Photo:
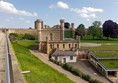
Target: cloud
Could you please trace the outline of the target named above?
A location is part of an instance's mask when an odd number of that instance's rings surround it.
[[[37,13],[36,12],[32,13],[29,12],[24,10],[20,10],[16,9],[14,5],[10,3],[4,1],[0,1],[0,12],[3,12],[13,14],[24,16],[37,16]]]
[[[24,21],[27,23],[31,23],[31,21],[29,20]]]
[[[18,17],[20,18],[18,19],[23,21],[25,19],[21,17]]]
[[[66,9],[70,10],[70,11],[75,13],[79,15],[81,17],[87,20],[88,21],[90,21],[90,19],[95,18],[98,16],[95,14],[100,13],[101,13],[105,10],[98,8],[88,7],[78,8],[74,8],[68,7],[70,6],[66,3],[60,1],[55,4],[50,5],[49,8],[52,9],[61,8],[62,9]]]
[[[88,22],[91,18],[96,18],[96,13],[102,13],[103,11],[103,9],[94,8],[90,7],[83,7],[82,9],[76,8],[72,8],[69,10],[76,13],[81,17],[87,19]]]
[[[55,4],[56,5],[53,4],[48,7],[51,9],[59,8],[64,9],[69,9],[69,8],[68,4],[60,1]]]

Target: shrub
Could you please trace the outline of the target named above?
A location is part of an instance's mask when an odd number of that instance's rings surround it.
[[[70,71],[71,73],[80,77],[91,83],[103,83],[95,79],[92,79],[91,76],[87,75],[83,73],[78,69],[66,63],[64,63],[64,64],[58,61],[54,60],[50,58],[50,61],[54,62],[55,64],[59,65],[66,70]]]
[[[24,34],[23,39],[31,40],[35,40],[35,37],[32,35],[28,34]]]
[[[55,60],[50,58],[49,60],[58,65],[60,66],[64,65],[59,61],[57,61]]]
[[[91,76],[83,74],[82,73],[82,78],[90,82],[91,80]]]
[[[101,82],[95,79],[93,79],[89,82],[92,83],[104,83],[102,82]]]
[[[15,41],[17,39],[18,35],[19,34],[14,33],[10,33],[9,35],[10,41]]]

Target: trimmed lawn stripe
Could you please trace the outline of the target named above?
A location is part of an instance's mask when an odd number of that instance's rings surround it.
[[[100,62],[107,68],[118,68],[118,60],[103,60],[101,61]]]
[[[30,70],[30,73],[28,74],[24,74],[24,76],[27,82],[30,83],[75,83],[72,81],[64,75],[55,70],[46,64],[41,61],[36,57],[30,53],[29,48],[33,47],[35,45],[35,41],[22,40],[18,40],[20,41],[12,42],[12,43],[15,53],[16,56],[19,62],[20,67],[22,71],[25,71]]]

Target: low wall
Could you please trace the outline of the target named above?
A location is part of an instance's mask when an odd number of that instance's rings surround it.
[[[13,33],[22,34],[26,34],[37,35],[37,30],[35,29],[10,29],[9,28],[8,33]]]

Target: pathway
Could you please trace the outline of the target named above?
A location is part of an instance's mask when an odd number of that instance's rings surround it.
[[[74,66],[84,73],[89,75],[93,78],[101,81],[105,83],[112,83],[109,81],[97,71],[93,65],[92,66],[88,60],[81,60],[75,63],[68,63]]]
[[[46,54],[44,54],[37,51],[31,51],[31,53],[37,57],[42,61],[47,64],[61,73],[65,74],[67,77],[77,83],[88,83],[88,82],[84,80],[77,76],[76,76],[69,72],[65,70],[59,66],[55,64],[50,61],[49,62],[48,55]]]
[[[6,52],[5,47],[5,34],[0,31],[0,83],[6,83],[6,53],[5,50]]]

